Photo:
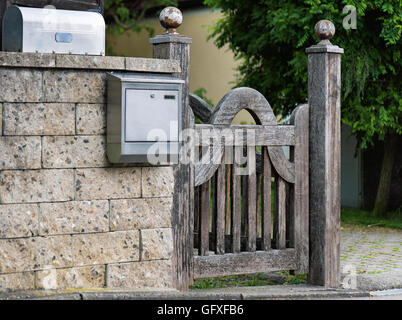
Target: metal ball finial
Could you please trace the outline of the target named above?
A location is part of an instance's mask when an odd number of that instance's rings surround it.
[[[315,33],[317,37],[321,40],[328,40],[332,39],[335,34],[335,27],[333,23],[331,21],[327,20],[320,20],[315,26]]]
[[[183,21],[183,17],[182,12],[178,9],[174,7],[167,7],[161,11],[159,18],[161,24],[165,29],[166,27],[166,33],[173,34],[178,34],[176,30],[182,23]]]

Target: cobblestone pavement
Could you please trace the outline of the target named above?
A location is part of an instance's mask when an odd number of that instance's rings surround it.
[[[367,274],[396,273],[402,273],[402,231],[400,231],[378,228],[373,229],[369,228],[342,228],[341,233],[341,273],[348,273],[353,272],[351,267],[359,274]]]

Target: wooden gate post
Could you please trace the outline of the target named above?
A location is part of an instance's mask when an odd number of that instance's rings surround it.
[[[192,231],[193,227],[194,195],[194,168],[193,164],[187,164],[179,163],[174,166],[174,190],[172,212],[173,244],[172,265],[173,263],[173,279],[175,286],[178,290],[187,290],[189,286],[193,283],[193,235]],[[171,59],[180,61],[181,72],[175,75],[186,82],[183,87],[182,104],[182,130],[192,128],[194,124],[193,114],[189,105],[189,80],[190,58],[190,45],[193,39],[179,35],[176,30],[182,22],[182,14],[178,9],[171,7],[166,7],[161,14],[161,23],[168,31],[164,34],[155,37],[149,40],[153,47],[153,57],[161,59]]]
[[[310,111],[310,190],[309,220],[310,228],[310,255],[308,283],[330,287],[338,287],[340,283],[340,156],[341,152],[340,129],[341,68],[341,56],[343,49],[331,44],[330,39],[335,35],[335,28],[331,21],[323,20],[316,24],[315,33],[321,40],[317,45],[307,48],[308,60],[308,100]]]

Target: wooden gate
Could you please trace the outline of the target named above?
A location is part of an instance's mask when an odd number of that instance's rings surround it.
[[[309,251],[309,231],[308,227],[309,215],[309,145],[309,124],[308,105],[302,105],[296,108],[291,117],[290,125],[278,125],[276,118],[267,100],[256,90],[248,88],[239,88],[233,90],[223,98],[213,112],[205,102],[194,96],[190,96],[190,104],[196,116],[209,123],[195,125],[195,135],[200,145],[201,155],[195,165],[194,220],[194,278],[211,277],[283,270],[293,270],[299,274],[308,273]],[[232,125],[232,119],[243,109],[247,110],[254,118],[256,125]],[[289,148],[289,154],[285,156],[284,146]]]

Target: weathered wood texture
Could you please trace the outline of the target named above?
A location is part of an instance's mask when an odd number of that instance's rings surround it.
[[[297,107],[292,114],[290,121],[295,127],[296,145],[291,151],[291,158],[294,162],[296,175],[289,205],[291,211],[293,235],[289,244],[295,246],[298,266],[295,270],[296,274],[307,274],[309,270],[309,107],[306,103]]]
[[[174,168],[174,193],[172,211],[173,245],[172,263],[173,265],[173,280],[177,289],[186,291],[193,282],[193,228],[194,222],[193,218],[194,208],[194,167],[187,161],[183,163],[180,161]],[[185,83],[182,96],[182,130],[194,127],[194,116],[189,104],[189,83],[190,49],[191,39],[183,36],[167,35],[161,35],[149,40],[153,46],[153,54],[154,58],[179,60],[182,72],[175,74],[177,78],[183,79]],[[181,154],[180,157],[185,156]]]
[[[227,126],[203,124],[197,124],[195,127],[201,145],[206,146],[211,145],[213,140],[210,138],[217,137],[225,137],[225,145],[236,146],[275,146],[294,145],[295,141],[294,126],[268,126],[254,125],[256,126],[248,125],[235,125]]]
[[[255,90],[250,88],[238,88],[232,90],[222,98],[213,112],[210,120],[210,124],[215,125],[223,125],[230,126],[237,113],[244,109],[251,114],[258,125],[269,126],[277,126],[276,118],[269,103],[262,94]],[[209,180],[217,170],[221,158],[224,151],[223,144],[221,148],[213,148],[212,161],[208,161],[202,160],[196,164],[195,171],[195,180],[196,186],[200,185]],[[289,182],[294,184],[294,164],[290,163],[286,157],[281,146],[270,146],[268,149],[272,163],[279,175]],[[208,150],[205,155],[209,160],[211,156]]]
[[[209,123],[213,110],[211,106],[209,104],[199,97],[193,94],[189,95],[190,106],[193,111],[194,115],[198,118],[204,123]]]
[[[271,121],[272,110],[260,95],[251,89],[242,88],[231,92],[221,100],[229,104],[221,102],[211,117],[212,124],[195,125],[198,141],[203,148],[200,164],[196,169],[196,184],[202,181],[201,190],[211,181],[214,189],[209,193],[213,198],[203,198],[200,211],[202,224],[199,230],[198,256],[195,256],[195,277],[226,275],[241,273],[251,273],[257,270],[265,271],[274,270],[293,270],[297,273],[305,272],[308,265],[308,205],[308,164],[308,105],[298,107],[292,116],[292,125],[278,126]],[[241,106],[253,111],[254,118],[258,125],[250,126],[231,125],[232,117],[241,110]],[[272,255],[272,247],[281,251],[294,250],[288,264],[280,261],[274,267],[262,258]],[[272,177],[275,177],[274,220],[272,214],[271,191]],[[285,145],[291,147],[291,162],[287,159],[282,149]],[[256,252],[259,259],[252,255],[248,256],[251,260],[242,265],[247,253]],[[212,231],[208,235],[202,225],[212,225]],[[212,203],[212,214],[203,207],[208,207]],[[261,147],[261,152],[256,153],[256,147]],[[250,104],[246,105],[245,99],[250,99]],[[231,165],[224,165],[228,158]],[[273,240],[271,229],[274,225]],[[197,182],[198,174],[201,180]],[[258,263],[268,263],[262,266]],[[216,162],[208,163],[211,159]]]
[[[194,256],[194,274],[195,278],[213,277],[224,276],[230,274],[249,274],[263,272],[268,272],[282,270],[292,270],[296,268],[296,257],[294,249],[286,249],[284,250],[275,250],[251,252],[244,252],[237,254],[230,254],[210,256],[206,257],[198,256]]]
[[[310,204],[309,208],[310,216],[310,265],[308,279],[309,283],[331,287],[336,287],[340,285],[340,147],[340,117],[341,57],[342,49],[324,41],[317,45],[307,49],[309,66],[308,89],[310,127],[309,146],[310,176]]]

